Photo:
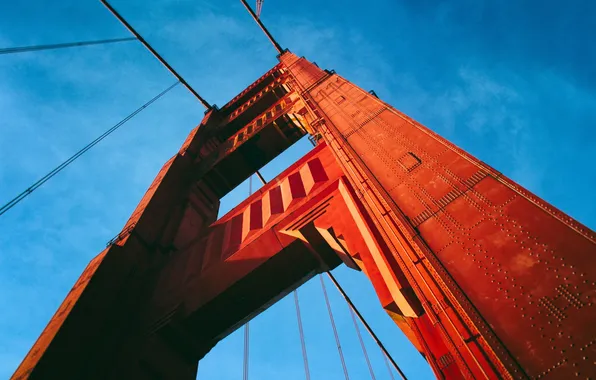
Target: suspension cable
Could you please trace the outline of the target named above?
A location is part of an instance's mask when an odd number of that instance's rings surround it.
[[[101,3],[111,12],[113,16],[117,18],[122,25],[130,31],[146,49],[164,66],[181,82],[183,86],[195,96],[207,110],[211,110],[213,107],[190,86],[182,76],[171,66],[126,20],[105,0],[100,0]]]
[[[299,303],[298,290],[293,291],[294,296],[296,311],[298,324],[299,332],[301,343],[302,353],[304,365],[306,380],[310,380],[310,374],[308,361],[304,335],[301,315]]]
[[[395,378],[391,369],[389,362],[387,358],[387,356],[383,351],[382,353],[385,364],[390,376],[391,380],[394,380]]]
[[[301,342],[302,355],[303,359],[306,380],[310,380],[310,372],[309,367],[306,347],[302,321],[299,303],[298,291],[297,289],[293,291],[295,303],[299,333],[300,338]],[[264,187],[267,183],[267,182],[258,170],[255,173],[261,182]],[[253,176],[251,175],[249,178],[249,195],[252,194],[252,180]]]
[[[341,361],[342,366],[344,374],[346,380],[349,380],[348,372],[347,369],[342,349],[341,348],[340,342],[332,311],[323,277],[320,274],[319,277],[323,292],[329,315],[333,330],[337,347]]]
[[[359,327],[354,313],[352,309],[349,307],[350,314],[357,334],[363,353],[371,376],[371,379],[374,380],[376,379],[366,348],[360,332],[360,328]]]
[[[267,183],[261,173],[258,170],[255,172],[258,177],[260,180],[262,184],[262,185],[266,185]]]
[[[247,322],[244,326],[244,348],[243,369],[243,380],[248,380],[249,366],[249,335],[250,337],[249,328],[249,322]]]
[[[400,375],[403,380],[407,380],[405,375],[382,343],[361,314],[355,306],[349,297],[341,286],[335,278],[330,272],[326,272],[328,276],[334,284],[346,301],[350,307],[358,317],[361,322],[387,358]]]
[[[241,0],[242,3],[259,26],[266,35],[270,41],[272,43],[279,54],[282,54],[284,51],[279,44],[273,37],[266,27],[264,25],[257,15],[254,12],[250,6],[246,1],[247,0]],[[99,0],[102,1],[104,0]]]
[[[150,105],[156,101],[176,86],[179,82],[177,81],[130,114],[87,145],[65,161],[59,165],[10,201],[0,208],[0,216],[2,215],[12,208],[53,177],[85,153],[123,125]]]
[[[244,324],[244,344],[243,367],[243,380],[248,380],[249,372],[249,340],[250,336],[249,327],[249,321]],[[249,198],[252,194],[252,180],[253,176],[250,175],[248,180],[249,180],[248,184],[249,188],[248,192]]]
[[[40,45],[6,48],[0,48],[0,55],[17,53],[37,51],[46,50],[50,50],[66,48],[84,46],[105,44],[136,40],[136,37],[125,37],[127,38],[108,39],[91,41],[87,41],[68,43]]]

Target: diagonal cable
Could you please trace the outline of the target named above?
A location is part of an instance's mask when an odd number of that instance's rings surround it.
[[[87,145],[47,174],[0,208],[0,216],[4,214],[53,177],[77,159],[127,122],[150,105],[156,101],[176,86],[180,82],[176,82],[170,86],[130,114]]]
[[[298,292],[297,290],[293,290],[297,317],[298,325],[301,343],[302,353],[305,371],[306,380],[310,380],[310,373],[309,368],[306,348],[301,315],[299,303]]]
[[[344,374],[346,380],[349,380],[348,372],[340,342],[332,311],[331,307],[327,293],[325,284],[322,276],[319,275],[324,296],[328,311],[333,330],[337,347],[341,361],[342,366]]]
[[[363,340],[362,337],[355,315],[353,311],[350,307],[348,307],[356,332],[366,361],[371,377],[372,380],[376,379],[366,348]]]
[[[395,380],[395,378],[393,374],[393,372],[390,366],[387,356],[384,352],[382,352],[383,358],[388,371],[390,376],[391,380]]]
[[[407,380],[406,376],[390,354],[361,314],[358,310],[345,291],[334,277],[331,272],[326,272],[326,273],[332,282],[334,284],[349,306],[361,322],[370,335],[374,340],[377,344],[383,353],[385,358],[389,360],[395,369],[403,380]],[[390,376],[393,378],[393,375]]]
[[[9,54],[28,52],[46,50],[51,50],[67,48],[84,46],[105,44],[121,42],[130,41],[136,40],[136,37],[128,37],[126,38],[108,39],[92,41],[87,41],[68,43],[40,45],[6,48],[0,48],[0,55]]]

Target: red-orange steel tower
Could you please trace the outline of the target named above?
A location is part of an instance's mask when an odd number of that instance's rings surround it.
[[[374,286],[382,306],[430,364],[438,378],[455,379],[544,378],[559,379],[596,377],[595,233],[415,121],[331,71],[286,51],[279,55],[279,63],[222,108],[210,110],[173,157],[164,166],[120,234],[88,266],[14,375],[15,379],[195,378],[197,363],[218,341],[311,277],[343,263],[366,274]],[[223,217],[217,220],[218,200],[306,133],[318,142],[316,148]]]

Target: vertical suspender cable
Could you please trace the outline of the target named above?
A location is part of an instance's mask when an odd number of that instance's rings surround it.
[[[393,372],[391,368],[388,360],[387,357],[384,352],[382,352],[384,361],[390,376],[391,380],[394,380],[395,378],[393,374]]]
[[[248,380],[249,374],[249,340],[250,336],[249,327],[249,321],[244,326],[244,347],[243,370],[243,380]],[[249,197],[252,193],[252,174],[249,178]]]
[[[329,277],[346,301],[350,307],[354,312],[374,340],[382,351],[386,358],[390,361],[393,366],[397,371],[403,380],[406,380],[406,376],[400,368],[384,346],[355,306],[349,297],[335,278],[330,272],[327,272],[328,277]]]
[[[298,325],[301,343],[302,353],[304,365],[305,373],[306,380],[310,380],[310,374],[308,362],[304,335],[302,322],[300,309],[299,304],[298,291],[294,289],[294,297],[297,316]]]
[[[298,290],[293,291],[294,296],[299,332],[301,342],[301,346],[306,380],[310,380],[310,373],[304,334],[301,315],[299,303]],[[257,170],[255,173],[261,182],[263,186],[267,184],[266,180],[264,178],[261,173]],[[252,194],[252,175],[249,180],[249,190]]]
[[[372,380],[376,379],[366,348],[363,340],[360,331],[356,318],[352,309],[349,307],[350,314],[361,346]]]
[[[343,370],[344,374],[346,380],[349,380],[348,372],[347,369],[343,353],[341,347],[339,338],[332,311],[323,277],[319,275],[324,296],[328,311],[333,330],[338,351],[340,357]]]
[[[247,322],[244,327],[244,352],[243,373],[243,380],[248,380],[249,364],[249,334],[250,336],[249,329],[249,322]]]

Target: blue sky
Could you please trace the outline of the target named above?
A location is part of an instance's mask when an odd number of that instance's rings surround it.
[[[341,0],[265,1],[262,18],[282,45],[340,74],[364,88],[373,89],[384,99],[590,227],[596,228],[596,205],[594,201],[596,138],[596,50],[593,45],[595,2],[575,0],[573,7],[550,1],[491,2],[478,0],[442,1],[379,0],[371,2]],[[89,260],[117,234],[161,166],[177,150],[190,130],[202,119],[203,107],[180,85],[0,219],[0,378],[5,378],[13,372]],[[0,205],[8,200],[175,80],[135,41],[113,45],[0,56]],[[276,63],[274,51],[237,0],[157,0],[153,2],[113,0],[113,4],[208,101],[222,105]],[[55,1],[0,2],[0,47],[6,47],[120,37],[129,35],[97,1]],[[254,320],[251,326],[251,379],[304,378],[292,298],[286,298]],[[432,378],[430,370],[381,310],[369,284],[361,274],[342,268],[336,274],[411,378]],[[312,379],[343,379],[318,282],[310,282],[300,289]],[[200,365],[199,378],[238,379],[242,373],[242,333],[235,333],[216,347]],[[329,285],[340,334],[352,379],[369,377],[346,306]],[[304,140],[263,171],[269,179],[310,149]],[[390,377],[370,339],[366,338],[378,380]],[[228,210],[249,193],[246,182],[223,202]]]

